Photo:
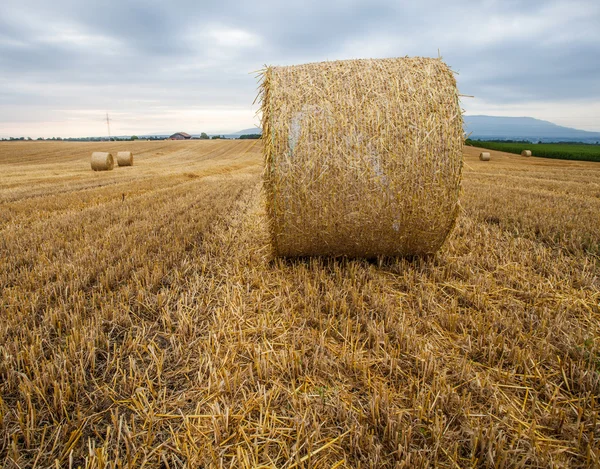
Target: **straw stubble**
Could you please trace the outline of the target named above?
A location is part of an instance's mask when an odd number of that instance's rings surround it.
[[[323,255],[362,257],[428,254],[438,250],[451,230],[457,215],[462,166],[463,129],[455,78],[448,66],[438,59],[418,58],[397,58],[393,59],[337,61],[285,67],[269,67],[263,71],[260,96],[262,103],[265,163],[264,182],[272,242],[276,255],[287,256]]]

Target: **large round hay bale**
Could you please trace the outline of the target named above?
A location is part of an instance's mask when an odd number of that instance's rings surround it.
[[[118,166],[133,166],[133,156],[132,152],[128,151],[117,152],[117,160]]]
[[[93,152],[91,159],[91,168],[95,171],[99,171],[112,170],[114,166],[114,160],[112,154],[107,152]]]
[[[285,67],[269,67],[264,72],[260,89],[265,159],[264,183],[272,243],[276,255],[289,256],[325,255],[345,255],[355,257],[372,257],[380,255],[419,255],[438,251],[454,224],[459,210],[458,198],[462,171],[463,126],[455,78],[448,66],[438,59],[420,58],[395,58],[391,59],[337,61]]]
[[[479,159],[482,161],[490,161],[491,157],[490,153],[488,152],[481,152],[479,156]]]
[[[532,152],[529,150],[524,150],[521,152],[521,156],[530,157],[532,156]]]

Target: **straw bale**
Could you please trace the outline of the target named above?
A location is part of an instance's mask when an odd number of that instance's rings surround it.
[[[105,152],[93,152],[91,159],[91,168],[95,171],[99,171],[112,170],[114,166],[114,159],[111,153]]]
[[[479,156],[479,159],[482,161],[490,161],[491,157],[490,153],[488,152],[481,152]]]
[[[132,152],[128,151],[117,152],[117,160],[118,166],[133,166],[133,156]]]
[[[521,152],[521,156],[530,157],[532,156],[532,152],[529,150],[524,150]]]
[[[325,255],[363,257],[429,254],[438,250],[454,225],[459,209],[459,196],[462,168],[463,126],[455,78],[448,66],[438,59],[405,58],[339,61],[280,67],[268,67],[263,71],[260,91],[265,159],[264,187],[272,243],[276,255],[287,256]]]

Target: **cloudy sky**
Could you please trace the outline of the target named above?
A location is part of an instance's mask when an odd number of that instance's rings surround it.
[[[257,86],[255,74],[264,64],[281,65],[328,60],[404,56],[438,56],[438,51],[457,73],[460,92],[475,97],[461,100],[468,114],[531,116],[582,129],[600,131],[600,2],[596,0],[573,1],[511,0],[422,0],[417,2],[401,0],[292,0],[242,1],[162,0],[3,0],[0,17],[0,137],[19,136],[41,137],[106,135],[105,112],[110,113],[113,136],[162,132],[232,132],[259,124],[253,104]]]

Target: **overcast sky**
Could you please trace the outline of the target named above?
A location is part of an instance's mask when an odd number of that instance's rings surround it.
[[[582,129],[600,131],[600,0],[571,1],[509,0],[439,0],[403,1],[384,0],[326,1],[297,0],[238,2],[233,1],[167,0],[3,0],[0,10],[0,137],[17,136],[45,137],[106,135],[105,112],[110,113],[112,135],[125,135],[161,132],[231,132],[260,124],[253,105],[257,86],[255,74],[264,64],[281,65],[340,59],[416,56],[442,57],[458,74],[459,92],[475,97],[461,99],[467,114],[531,116]]]

